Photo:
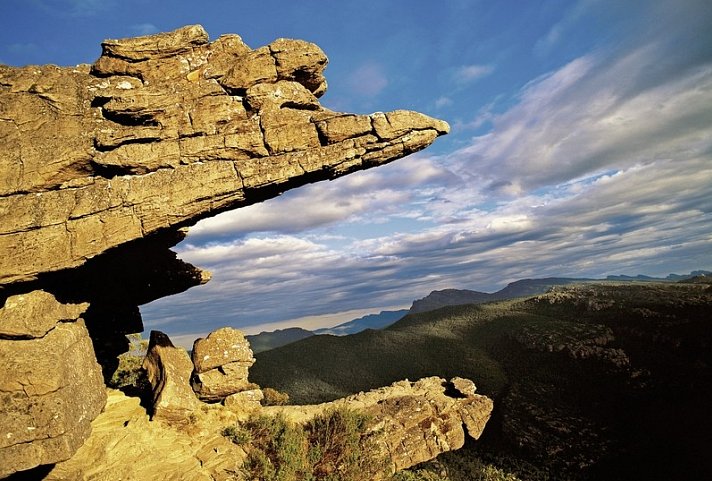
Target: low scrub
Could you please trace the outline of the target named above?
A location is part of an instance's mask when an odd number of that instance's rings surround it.
[[[226,428],[222,433],[233,441],[246,447],[248,455],[243,467],[244,474],[247,479],[263,481],[357,481],[384,477],[391,462],[376,445],[370,431],[369,418],[356,412],[343,408],[331,411],[316,417],[304,425],[293,424],[280,415],[276,417],[262,416],[256,417],[239,426]]]
[[[285,393],[272,388],[267,387],[262,390],[264,398],[262,402],[263,406],[278,406],[287,405],[289,402],[289,395]]]

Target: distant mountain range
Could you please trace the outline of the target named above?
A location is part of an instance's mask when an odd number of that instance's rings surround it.
[[[409,313],[427,312],[447,306],[470,304],[478,304],[540,294],[544,293],[553,286],[564,285],[581,282],[591,281],[593,279],[575,278],[545,278],[541,279],[526,279],[513,282],[495,293],[488,293],[470,290],[450,289],[432,291],[428,296],[414,301],[410,309]]]
[[[314,332],[296,327],[268,332],[264,331],[255,335],[247,335],[246,338],[249,342],[251,348],[254,353],[262,352],[289,344],[314,335]]]
[[[703,277],[712,275],[712,271],[701,270],[691,271],[691,274],[670,274],[664,278],[659,278],[642,275],[631,276],[623,275],[611,275],[606,278],[606,280],[619,281],[676,281],[686,280],[695,277]]]
[[[330,328],[325,328],[312,331],[297,327],[245,336],[251,344],[253,352],[258,353],[284,346],[315,335],[330,335],[341,336],[355,334],[368,329],[384,329],[409,314],[432,311],[443,307],[470,304],[478,304],[543,294],[552,287],[585,282],[618,281],[673,282],[712,275],[712,271],[697,270],[687,274],[670,274],[664,278],[660,278],[642,275],[631,276],[623,275],[611,275],[604,279],[580,278],[558,278],[524,279],[513,282],[496,292],[490,293],[464,289],[453,289],[435,290],[423,298],[414,301],[410,310],[382,311],[377,314],[370,314]]]
[[[408,314],[408,310],[403,309],[395,311],[382,311],[377,314],[370,314],[338,325],[330,328],[325,328],[312,331],[296,327],[270,332],[262,332],[256,335],[250,335],[246,336],[254,353],[262,352],[289,344],[314,335],[331,335],[340,336],[358,333],[367,329],[381,329],[392,324]]]
[[[331,328],[325,328],[314,331],[316,335],[329,334],[338,336],[358,333],[366,329],[381,329],[394,323],[406,315],[409,311],[405,309],[393,311],[382,311],[377,314],[370,314],[336,326]]]

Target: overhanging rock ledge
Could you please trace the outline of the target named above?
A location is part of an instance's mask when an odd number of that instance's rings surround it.
[[[274,197],[291,188],[386,163],[424,148],[450,129],[446,123],[409,110],[361,115],[334,112],[322,107],[317,99],[327,90],[323,72],[328,59],[316,45],[300,40],[279,39],[264,47],[251,49],[236,35],[223,35],[211,43],[203,27],[195,25],[162,34],[104,42],[102,56],[93,64],[69,68],[52,66],[0,67],[0,357],[4,361],[0,379],[0,476],[67,459],[88,436],[90,422],[106,403],[97,358],[105,376],[112,373],[116,355],[126,349],[124,334],[143,330],[138,305],[208,281],[209,274],[181,261],[168,249],[185,236],[185,227],[214,214]],[[51,424],[44,421],[52,408]],[[82,404],[71,402],[82,395]]]

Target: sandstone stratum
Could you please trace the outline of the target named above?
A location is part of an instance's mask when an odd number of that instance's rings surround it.
[[[211,43],[205,30],[196,24],[169,33],[103,42],[101,56],[93,65],[0,67],[0,455],[0,478],[42,465],[58,464],[56,479],[70,479],[90,470],[94,479],[116,479],[117,466],[138,462],[180,466],[189,462],[195,479],[226,479],[225,462],[234,468],[239,456],[227,462],[221,457],[237,451],[215,429],[215,419],[233,419],[258,406],[262,391],[246,381],[252,353],[209,366],[176,352],[169,339],[157,335],[145,364],[154,389],[153,421],[140,404],[109,390],[109,405],[105,385],[129,345],[125,335],[144,330],[138,306],[209,281],[210,274],[182,261],[170,250],[198,220],[280,195],[288,189],[384,164],[425,148],[450,129],[446,123],[415,112],[399,111],[361,115],[333,112],[318,103],[327,86],[323,73],[328,59],[318,46],[301,40],[280,39],[253,50],[236,35],[223,35]],[[448,401],[449,410],[432,410],[430,421],[406,427],[409,438],[419,443],[418,426],[466,427],[476,437],[491,413],[491,402],[480,396],[478,413]],[[112,458],[72,457],[80,450],[120,444],[137,446],[132,454],[117,449]],[[428,459],[461,444],[458,432],[427,444]],[[429,402],[439,383],[424,383],[432,388],[414,396],[421,402]],[[158,438],[171,440],[162,454]],[[408,462],[394,461],[396,468],[406,467]],[[387,415],[398,419],[395,407]]]

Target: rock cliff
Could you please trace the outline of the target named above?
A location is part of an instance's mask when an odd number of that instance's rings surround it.
[[[316,45],[298,40],[280,39],[253,51],[236,35],[225,35],[211,42],[201,26],[189,26],[169,33],[104,42],[101,56],[94,64],[67,68],[48,65],[17,68],[0,65],[0,321],[0,476],[67,459],[88,438],[90,421],[101,411],[106,401],[101,375],[110,376],[116,366],[116,358],[129,344],[123,335],[143,330],[138,306],[208,281],[209,274],[178,259],[169,249],[184,237],[189,226],[216,213],[268,199],[294,187],[386,163],[423,148],[448,131],[448,124],[408,110],[361,115],[334,112],[322,107],[317,99],[327,90],[323,72],[328,59]]]

